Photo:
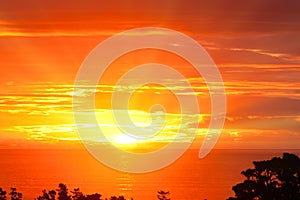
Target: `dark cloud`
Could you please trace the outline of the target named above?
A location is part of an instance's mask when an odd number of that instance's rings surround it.
[[[292,64],[293,62],[285,60],[283,59],[285,58],[278,57],[274,57],[270,55],[265,55],[258,52],[254,52],[249,50],[245,50],[241,49],[242,50],[222,49],[218,49],[214,50],[208,50],[208,51],[213,59],[214,59],[216,63],[225,64],[237,63],[241,64],[280,64],[284,63],[288,64]]]
[[[225,66],[219,65],[219,68],[224,80],[227,81],[232,81],[236,82],[241,81],[246,82],[244,81],[253,82],[269,82],[270,86],[273,86],[273,89],[280,89],[273,83],[279,82],[298,83],[300,80],[300,71],[298,66],[284,65],[265,65],[249,66],[245,65],[229,66]],[[296,88],[289,88],[292,90],[294,89],[296,92]],[[248,89],[245,86],[244,89]],[[259,87],[255,89],[260,89]]]
[[[284,130],[295,131],[299,133],[300,135],[300,130],[299,123],[296,119],[291,117],[287,118],[276,118],[274,115],[273,118],[266,119],[262,118],[258,118],[250,119],[246,118],[238,119],[232,122],[226,122],[225,127],[226,128],[245,129],[250,129],[269,130]]]
[[[241,117],[250,116],[299,116],[300,112],[300,99],[289,98],[289,96],[283,97],[268,97],[264,96],[246,95],[232,96],[228,95],[228,112],[229,116],[243,116]]]
[[[200,1],[192,0],[188,1],[180,0],[152,1],[148,0],[144,1],[133,0],[117,1],[74,1],[68,0],[63,2],[59,1],[42,1],[32,0],[28,1],[1,2],[1,6],[0,11],[2,20],[6,20],[15,23],[14,27],[28,30],[43,29],[68,29],[76,27],[80,29],[97,29],[101,27],[109,26],[115,29],[122,29],[122,26],[158,25],[172,27],[180,27],[185,30],[198,33],[203,32],[225,32],[229,33],[242,32],[296,32],[300,31],[300,2],[291,0],[282,1],[278,0],[254,1],[215,0],[211,1]]]

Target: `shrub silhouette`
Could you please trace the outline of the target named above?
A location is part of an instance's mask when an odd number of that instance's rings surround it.
[[[275,157],[270,160],[261,161],[257,161],[253,162],[254,168],[245,170],[240,173],[247,177],[245,181],[234,186],[232,188],[235,193],[235,197],[228,198],[228,200],[260,200],[258,199],[267,200],[293,200],[300,199],[300,159],[296,155],[288,153],[284,153],[282,158],[279,157]]]
[[[51,190],[47,193],[49,194],[49,199],[51,200],[55,200],[56,196],[56,191],[55,190]]]
[[[157,198],[160,200],[170,200],[170,198],[166,197],[170,194],[169,191],[166,192],[162,190],[161,190],[157,192]]]
[[[14,187],[10,188],[11,190],[12,191],[8,194],[11,196],[11,200],[22,200],[22,193],[18,192],[17,192],[16,188],[12,188]]]
[[[6,195],[6,191],[1,188],[0,189],[0,200],[6,200],[7,199]]]
[[[22,200],[23,197],[22,193],[18,192],[17,193],[17,189],[13,187],[9,189],[11,190],[9,194],[11,200]],[[0,200],[7,200],[7,195],[6,197],[7,192],[1,188],[0,189]]]
[[[115,196],[111,196],[109,200],[126,200],[124,196],[118,196],[120,197]]]
[[[102,195],[98,194],[98,193],[87,195],[86,196],[81,192],[79,188],[75,188],[74,191],[71,191],[72,195],[73,193],[72,200],[102,200],[100,199]]]
[[[86,195],[85,200],[102,200],[100,199],[102,195],[97,193],[94,194]]]

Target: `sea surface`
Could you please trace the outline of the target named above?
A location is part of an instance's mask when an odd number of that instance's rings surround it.
[[[131,196],[134,200],[157,199],[156,195],[158,190],[170,191],[170,197],[175,200],[200,199],[217,200],[225,199],[233,195],[232,186],[242,181],[243,177],[240,172],[252,166],[252,161],[259,160],[266,160],[276,156],[282,156],[282,152],[288,152],[300,155],[300,150],[227,150],[215,149],[204,159],[198,159],[198,150],[188,150],[181,158],[171,165],[161,170],[155,172],[143,174],[133,174],[123,173],[106,167],[91,156],[85,149],[63,150],[36,150],[12,149],[6,150],[2,149],[0,153],[0,187],[8,191],[10,187],[16,187],[18,191],[22,192],[25,199],[33,199],[40,195],[43,189],[51,190],[56,189],[59,183],[64,183],[68,185],[69,190],[79,187],[83,193],[100,193],[104,197],[109,197],[113,195],[124,195],[128,200]]]

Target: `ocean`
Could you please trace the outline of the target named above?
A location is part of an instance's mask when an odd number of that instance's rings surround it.
[[[186,152],[181,158],[171,165],[158,171],[144,174],[135,174],[123,173],[109,168],[105,166],[92,157],[85,149],[63,150],[44,150],[2,149],[0,152],[0,186],[8,192],[10,187],[16,187],[18,191],[22,192],[25,200],[35,198],[41,194],[43,189],[51,190],[56,189],[59,183],[65,183],[68,187],[70,191],[79,187],[82,192],[87,194],[96,193],[100,193],[104,197],[124,195],[128,200],[131,197],[136,200],[143,199],[157,199],[156,195],[158,190],[170,191],[170,195],[171,199],[180,200],[195,199],[222,200],[234,195],[231,187],[240,182],[244,179],[240,172],[252,166],[252,161],[259,160],[266,160],[276,156],[282,156],[282,152],[288,152],[300,155],[300,150],[246,150],[236,149],[228,150],[214,149],[208,156],[203,159],[198,158],[198,150],[193,149]]]

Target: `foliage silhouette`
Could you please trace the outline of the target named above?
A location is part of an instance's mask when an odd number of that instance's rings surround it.
[[[74,190],[69,192],[72,194],[70,196],[68,192],[69,191],[66,185],[62,183],[58,184],[58,189],[54,190],[49,190],[48,193],[46,189],[42,190],[42,195],[38,196],[35,200],[101,200],[102,195],[97,193],[84,195],[80,190],[79,188],[74,188]],[[22,200],[22,193],[17,192],[16,188],[11,188],[11,192],[8,194],[11,196],[10,200]],[[161,190],[162,191],[158,191],[158,195],[157,196],[159,200],[170,200],[170,198],[166,197],[170,194],[169,192],[165,192]],[[7,192],[0,187],[0,200],[8,200],[7,197]],[[111,196],[109,199],[105,197],[105,200],[125,200],[127,199],[123,196]],[[129,199],[133,200],[133,197]]]
[[[86,196],[81,192],[79,188],[75,188],[74,191],[71,191],[72,195],[73,193],[72,200],[102,200],[100,199],[102,195],[98,194],[98,193],[87,195]]]
[[[257,161],[253,162],[254,168],[243,171],[240,173],[246,177],[245,181],[234,186],[232,188],[235,193],[235,197],[228,198],[228,200],[260,200],[258,199],[267,200],[295,200],[300,199],[300,158],[293,154],[284,153],[282,158],[278,157],[275,157],[270,160],[261,161]]]
[[[18,192],[17,192],[16,188],[12,188],[14,187],[10,188],[11,190],[12,191],[8,194],[11,196],[11,200],[22,200],[22,193]]]
[[[36,200],[50,200],[50,199],[49,195],[45,189],[41,192],[43,193],[42,196],[37,197]]]
[[[120,197],[112,196],[111,196],[109,200],[126,200],[124,196],[118,196]]]
[[[71,200],[71,196],[68,194],[68,190],[66,185],[62,183],[60,183],[58,187],[59,187],[57,190],[58,196],[58,200]]]
[[[157,198],[160,200],[170,200],[170,198],[166,197],[170,194],[169,191],[166,192],[162,190],[161,190],[157,192]]]
[[[56,191],[55,190],[51,190],[48,192],[50,199],[51,200],[55,200],[56,196]]]
[[[74,200],[85,200],[85,196],[83,194],[80,190],[79,188],[75,188],[74,191],[71,191],[72,195],[73,193],[72,198]]]
[[[89,194],[85,195],[81,192],[79,188],[76,188],[72,191],[69,192],[73,195],[69,195],[68,193],[68,189],[66,185],[62,183],[60,183],[57,190],[58,197],[57,199],[60,200],[101,200],[102,195],[97,193],[93,194]],[[38,200],[56,200],[56,193],[55,190],[51,190],[47,193],[46,189],[42,191],[43,194],[35,199]],[[124,200],[127,199],[123,196],[118,196],[120,197],[114,196],[112,196],[108,199],[111,200]],[[131,200],[133,200],[132,197]]]
[[[41,192],[43,193],[42,196],[37,197],[36,200],[55,200],[56,198],[56,192],[57,191],[53,190],[48,191],[48,194],[47,191],[45,189]]]
[[[22,193],[18,192],[17,192],[16,188],[12,188],[14,187],[10,188],[11,190],[12,191],[8,194],[11,196],[11,200],[22,200]]]
[[[6,191],[1,188],[0,189],[0,200],[6,200],[7,199],[6,195]]]
[[[96,193],[94,194],[86,195],[85,200],[101,200],[101,196],[103,195]]]

